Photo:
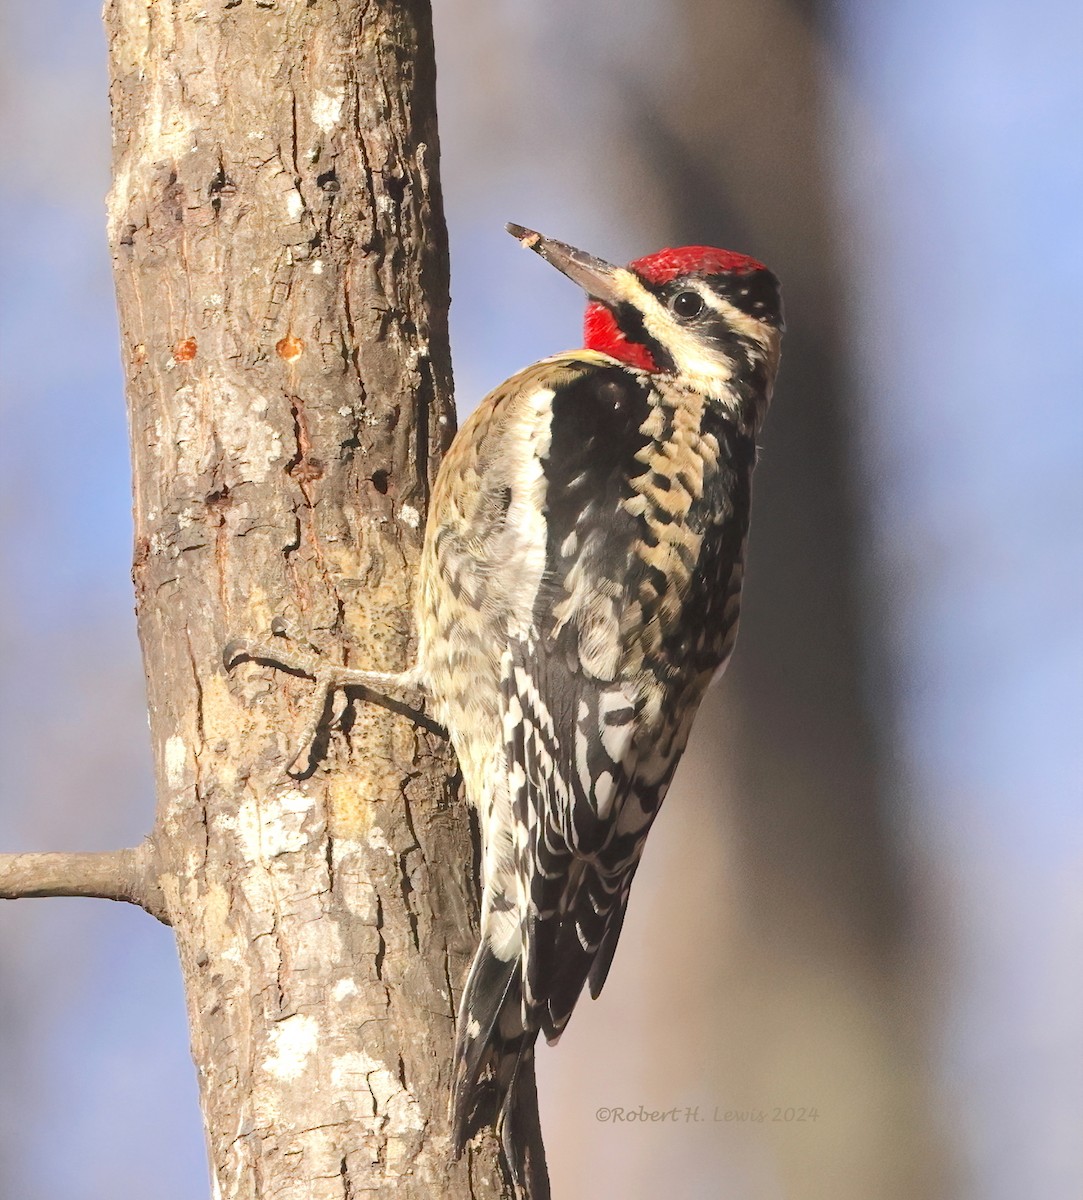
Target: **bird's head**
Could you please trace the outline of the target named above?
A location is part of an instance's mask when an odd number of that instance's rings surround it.
[[[759,262],[740,253],[700,246],[666,249],[619,267],[517,225],[508,224],[508,231],[580,286],[590,297],[585,320],[585,345],[642,371],[669,376],[677,383],[699,391],[731,411],[734,418],[755,430],[763,420],[777,371],[783,325],[779,284],[774,275]]]

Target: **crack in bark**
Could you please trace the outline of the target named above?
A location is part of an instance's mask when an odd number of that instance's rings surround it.
[[[302,464],[304,458],[307,439],[300,416],[301,402],[296,396],[289,396],[289,402],[295,446],[295,452],[286,463],[284,469],[289,476]]]
[[[302,523],[297,513],[296,505],[294,506],[291,514],[294,522],[294,530],[292,536],[292,540],[285,543],[282,547],[282,556],[288,563],[293,555],[300,547],[302,542]]]
[[[335,887],[334,837],[331,833],[327,833],[325,844],[325,858],[329,882],[328,890],[333,896]]]
[[[300,192],[300,170],[298,156],[298,132],[297,99],[296,90],[292,82],[293,73],[291,69],[290,76],[290,91],[291,142],[291,150],[290,157],[293,168],[294,178],[294,185]]]
[[[204,720],[204,691],[189,633],[186,629],[185,638],[188,658],[194,683],[196,697],[195,720],[199,747],[193,746],[192,751],[194,766],[194,774],[193,787],[197,808],[200,814],[200,824],[203,834],[203,864],[205,868],[210,856],[210,828],[209,807],[204,795],[202,783],[202,765],[200,759],[200,751],[206,744],[206,738]]]
[[[339,1175],[342,1182],[343,1194],[343,1200],[354,1200],[354,1192],[352,1180],[348,1165],[347,1158],[343,1155],[340,1162]]]
[[[445,982],[447,986],[448,1014],[453,1021],[457,1016],[457,1011],[455,997],[455,990],[452,982],[450,970],[450,949],[446,944],[444,950],[443,961]]]
[[[403,810],[405,823],[413,839],[413,844],[398,854],[397,859],[399,868],[401,893],[415,949],[420,950],[419,927],[419,915],[411,899],[415,891],[408,862],[408,856],[416,851],[420,851],[424,860],[424,854],[414,824],[408,792],[409,783],[418,776],[413,772],[403,780],[400,787],[403,804]]]
[[[378,946],[374,961],[374,967],[377,980],[383,982],[383,965],[387,949],[383,931],[384,921],[383,903],[378,891],[375,898],[376,908],[376,919],[375,928],[378,939]]]
[[[359,342],[356,334],[350,299],[350,289],[349,266],[342,281],[341,290],[342,306],[346,337],[342,340],[342,352],[344,359],[352,369],[358,388],[358,403],[364,409],[366,401],[366,395],[360,363]]]

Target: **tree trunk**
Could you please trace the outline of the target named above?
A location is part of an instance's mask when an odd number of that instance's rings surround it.
[[[313,698],[312,682],[249,663],[226,675],[221,652],[232,636],[265,637],[274,623],[303,635],[329,660],[384,671],[402,670],[412,656],[411,589],[432,477],[454,428],[447,329],[447,247],[440,200],[430,16],[426,0],[287,4],[273,0],[226,0],[223,6],[114,0],[106,4],[114,130],[114,184],[109,207],[133,450],[136,594],[157,770],[158,818],[147,848],[87,863],[91,855],[0,865],[3,895],[72,891],[135,900],[175,928],[217,1198],[498,1197],[511,1195],[492,1135],[451,1166],[446,1111],[457,992],[477,938],[473,835],[445,741],[405,715],[358,701],[345,709],[300,776],[287,774]]]

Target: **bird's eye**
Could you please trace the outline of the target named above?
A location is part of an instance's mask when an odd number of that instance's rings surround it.
[[[678,293],[671,300],[670,307],[676,316],[682,319],[690,319],[700,314],[704,307],[704,302],[702,297],[698,292],[689,290]]]

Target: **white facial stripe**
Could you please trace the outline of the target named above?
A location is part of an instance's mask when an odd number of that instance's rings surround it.
[[[697,287],[697,291],[711,308],[720,314],[732,328],[750,340],[749,354],[765,363],[771,379],[777,370],[780,353],[781,335],[779,330],[754,318],[735,305],[705,288]]]
[[[725,299],[712,292],[709,288],[693,285],[708,306],[723,315],[731,326],[740,333],[766,347],[771,342],[770,334],[767,326]]]
[[[654,301],[654,297],[646,288],[635,274],[624,268],[619,268],[614,271],[612,279],[613,290],[620,300],[624,300],[641,310],[649,303]]]

